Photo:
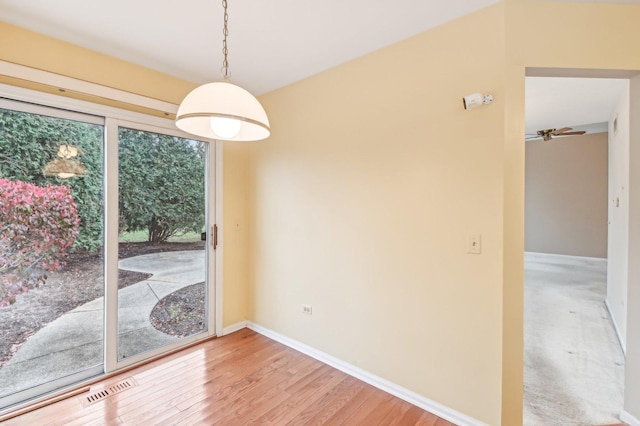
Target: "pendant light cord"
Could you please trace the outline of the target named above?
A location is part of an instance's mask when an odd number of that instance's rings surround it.
[[[223,47],[222,51],[223,55],[223,60],[222,75],[224,80],[229,80],[230,74],[228,56],[227,37],[229,33],[228,28],[228,23],[227,0],[222,0],[222,3],[224,11],[223,39]]]

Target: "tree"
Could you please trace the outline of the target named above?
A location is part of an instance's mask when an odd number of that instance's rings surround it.
[[[119,159],[120,223],[121,231],[129,231],[148,230],[148,238],[150,242],[156,243],[165,241],[175,234],[190,231],[201,232],[205,222],[205,181],[206,145],[201,142],[132,129],[121,128],[119,132]]]
[[[40,186],[63,185],[69,188],[76,204],[80,222],[73,249],[95,250],[103,246],[103,232],[104,136],[103,126],[99,125],[17,111],[0,109],[0,178],[23,181]],[[206,145],[200,142],[142,131],[123,128],[119,131],[119,149],[120,231],[148,230],[150,242],[161,242],[178,233],[192,231],[201,232],[204,224],[205,203],[204,184]],[[56,156],[61,144],[75,145],[80,151],[79,159],[88,170],[87,177],[64,179],[44,176],[43,167]]]
[[[79,232],[74,244],[74,249],[81,249],[95,250],[102,246],[103,224],[103,126],[93,124],[10,110],[0,109],[0,178],[4,178],[31,183],[39,186],[62,185],[68,187],[77,206],[78,216],[80,217]],[[88,172],[87,177],[64,179],[44,176],[42,170],[47,163],[55,158],[61,144],[68,144],[78,147],[80,154],[79,160],[84,164]]]

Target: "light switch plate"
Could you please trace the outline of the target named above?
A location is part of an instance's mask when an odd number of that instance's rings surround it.
[[[472,254],[481,254],[481,235],[479,234],[470,234],[467,239],[467,253]]]

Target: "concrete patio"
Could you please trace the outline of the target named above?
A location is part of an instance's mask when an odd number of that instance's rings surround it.
[[[100,297],[65,314],[41,329],[27,340],[7,364],[0,369],[0,396],[7,395],[26,388],[50,381],[86,368],[102,364],[103,360],[104,321],[104,298]],[[205,250],[196,250],[147,254],[118,261],[120,269],[153,274],[151,278],[118,290],[118,322],[119,326],[118,359],[122,359],[181,340],[156,330],[149,321],[151,311],[158,301],[169,294],[186,286],[205,281]]]

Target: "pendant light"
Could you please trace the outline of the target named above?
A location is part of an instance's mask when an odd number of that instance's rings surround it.
[[[219,140],[238,141],[252,141],[266,139],[270,134],[269,122],[265,111],[260,103],[251,93],[229,81],[230,76],[227,44],[228,24],[227,0],[223,0],[224,17],[223,36],[223,54],[222,81],[205,84],[196,88],[187,95],[179,106],[176,118],[176,126],[183,131],[197,136]]]

